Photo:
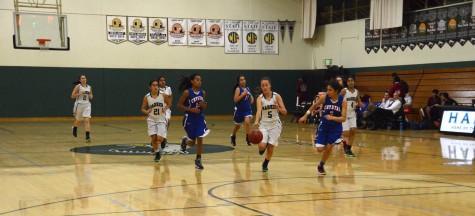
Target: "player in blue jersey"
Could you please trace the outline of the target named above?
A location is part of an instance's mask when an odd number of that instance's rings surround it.
[[[246,80],[244,76],[241,75],[237,77],[236,83],[234,87],[234,99],[235,105],[234,120],[235,126],[232,133],[231,138],[231,142],[232,146],[236,146],[236,132],[240,129],[242,122],[245,122],[246,138],[246,142],[249,147],[251,144],[248,137],[250,133],[251,127],[250,121],[252,117],[252,111],[251,106],[254,102],[254,99],[250,91],[249,87],[246,86]]]
[[[317,148],[317,152],[323,152],[322,158],[317,168],[320,175],[325,175],[326,173],[324,167],[325,163],[329,157],[334,145],[340,144],[342,142],[341,138],[342,132],[342,122],[346,122],[347,102],[342,95],[339,94],[341,87],[336,80],[331,79],[327,87],[327,93],[325,97],[322,97],[314,104],[310,108],[306,113],[299,121],[301,123],[305,123],[309,114],[319,105],[323,103],[323,116],[317,131],[317,135],[315,139],[315,147]]]
[[[206,95],[205,91],[201,89],[202,80],[200,74],[192,74],[191,76],[182,78],[179,87],[180,92],[183,92],[181,97],[178,102],[177,108],[186,112],[183,121],[183,126],[187,134],[188,135],[182,138],[181,151],[185,153],[187,146],[194,146],[197,142],[197,147],[195,163],[195,168],[200,169],[204,168],[201,162],[201,157],[203,145],[203,139],[211,131],[206,126],[205,117],[202,112],[207,107],[206,100]]]

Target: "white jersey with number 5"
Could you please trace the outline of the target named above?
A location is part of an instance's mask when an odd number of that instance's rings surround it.
[[[81,96],[78,96],[76,99],[76,103],[83,104],[85,104],[90,103],[89,99],[89,95],[88,95],[91,90],[91,86],[90,86],[86,84],[86,87],[85,87],[80,84],[78,84],[79,88],[78,93],[79,94],[87,93]]]
[[[276,108],[275,105],[277,105],[277,97],[278,93],[272,92],[272,96],[268,101],[263,94],[260,95],[262,103],[261,120],[260,122],[267,127],[273,126],[277,126],[281,124],[279,116],[279,112]]]
[[[148,103],[148,109],[152,109],[151,113],[148,115],[148,119],[153,121],[160,122],[164,122],[168,121],[166,119],[165,112],[163,112],[163,109],[166,105],[162,94],[159,91],[159,95],[155,98],[152,97],[150,93],[149,93],[146,95]]]
[[[354,108],[357,103],[358,91],[357,89],[354,89],[354,92],[349,92],[351,91],[347,88],[345,88],[346,92],[344,98],[346,101],[347,99],[347,118],[350,117],[355,117],[356,115],[355,108]]]

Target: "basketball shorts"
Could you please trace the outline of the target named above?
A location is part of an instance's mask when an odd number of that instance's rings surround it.
[[[187,136],[190,140],[194,140],[197,138],[204,137],[208,135],[210,131],[206,126],[205,116],[201,114],[197,115],[192,115],[186,114],[183,119],[182,124],[187,134]]]
[[[166,138],[167,132],[167,122],[159,122],[155,120],[152,118],[148,118],[147,120],[148,130],[148,134],[149,136],[156,135],[161,137]]]
[[[243,123],[246,117],[250,117],[252,120],[252,111],[249,110],[245,111],[241,111],[236,109],[234,113],[234,122],[235,124],[239,124]]]
[[[75,103],[73,110],[73,114],[79,122],[80,121],[84,119],[82,118],[91,118],[91,103]]]
[[[263,140],[260,142],[265,143],[267,143],[276,146],[278,146],[278,142],[281,134],[282,128],[282,126],[279,121],[279,124],[275,125],[268,125],[262,124],[259,126],[259,130],[262,132],[263,136]]]
[[[324,147],[328,144],[339,144],[342,140],[341,141],[342,130],[341,128],[331,129],[325,129],[320,126],[317,132],[317,135],[315,139],[315,147]]]
[[[349,128],[356,128],[357,126],[356,120],[356,116],[352,116],[354,117],[347,117],[346,121],[342,123],[343,129],[343,131],[347,131],[351,129]]]

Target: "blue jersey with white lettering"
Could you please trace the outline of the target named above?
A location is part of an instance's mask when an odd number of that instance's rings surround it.
[[[184,104],[186,107],[193,108],[199,108],[200,110],[200,112],[199,113],[195,113],[186,111],[186,114],[191,115],[201,115],[202,111],[202,109],[199,105],[200,102],[204,101],[203,92],[202,90],[197,91],[199,92],[194,92],[192,88],[190,88],[187,90],[189,94],[188,100],[184,102]]]
[[[251,111],[251,95],[249,87],[241,88],[239,85],[238,87],[240,91],[240,96],[244,91],[246,88],[248,92],[248,94],[241,99],[241,100],[236,103],[235,102],[235,106],[239,113],[240,112]]]
[[[334,102],[331,99],[327,94],[325,97],[325,101],[323,105],[323,110],[322,115],[323,117],[321,121],[320,127],[324,127],[321,129],[337,129],[342,128],[342,123],[331,120],[326,120],[324,116],[327,115],[331,115],[337,117],[343,116],[342,115],[342,105],[344,98],[345,97],[340,94],[338,96],[338,100]]]

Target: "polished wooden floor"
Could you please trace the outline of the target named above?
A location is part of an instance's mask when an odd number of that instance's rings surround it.
[[[327,176],[316,175],[316,165],[322,155],[315,153],[311,144],[315,131],[314,126],[292,124],[285,120],[280,143],[269,166],[269,173],[261,173],[262,156],[258,155],[257,147],[244,145],[243,131],[239,132],[238,145],[234,150],[203,155],[204,170],[195,170],[193,162],[195,155],[165,155],[160,163],[154,164],[152,155],[128,156],[73,153],[69,149],[85,146],[83,128],[79,127],[79,138],[74,138],[71,133],[72,119],[22,121],[8,120],[0,121],[0,215],[241,215],[473,215],[475,211],[475,169],[472,163],[475,150],[474,138],[443,135],[435,131],[379,131],[358,130],[354,150],[356,158],[346,159],[339,148],[333,153],[326,165]],[[92,118],[92,147],[111,144],[138,145],[148,143],[145,120],[135,118],[109,119]],[[208,117],[207,122],[212,132],[205,139],[205,144],[229,146],[229,138],[233,125],[231,117]],[[178,143],[184,132],[180,125],[181,117],[173,117],[169,135],[169,143]]]

